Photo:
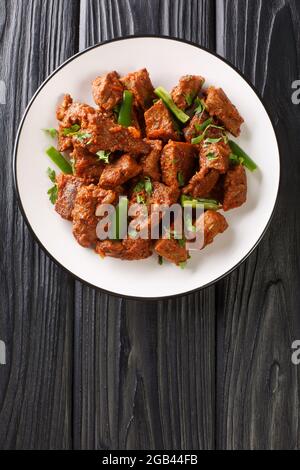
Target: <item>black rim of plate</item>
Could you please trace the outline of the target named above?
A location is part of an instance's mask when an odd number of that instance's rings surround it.
[[[132,35],[120,37],[105,41],[89,47],[75,54],[60,65],[57,69],[52,72],[36,91],[27,106],[22,118],[18,129],[14,148],[12,166],[13,164],[13,177],[14,187],[17,197],[18,204],[24,219],[33,237],[42,249],[50,258],[53,262],[77,280],[88,286],[107,294],[126,299],[133,300],[157,301],[183,297],[209,287],[226,277],[242,265],[258,246],[267,232],[276,209],[278,201],[278,197],[281,181],[281,158],[278,140],[273,120],[262,98],[251,82],[232,64],[217,53],[195,43],[187,40],[177,38],[170,36],[145,34],[147,35]],[[262,104],[268,116],[273,129],[277,145],[279,157],[279,179],[275,203],[270,217],[261,235],[257,241],[247,254],[232,268],[214,280],[200,287],[182,293],[158,297],[140,297],[121,294],[116,292],[112,292],[92,284],[84,280],[69,270],[57,260],[54,257],[47,249],[35,233],[26,215],[19,192],[16,167],[19,140],[25,120],[29,111],[37,96],[47,83],[63,68],[71,62],[87,52],[107,44],[123,40],[138,39],[147,38],[162,39],[184,43],[204,51],[216,57],[229,66],[246,82],[254,92]]]

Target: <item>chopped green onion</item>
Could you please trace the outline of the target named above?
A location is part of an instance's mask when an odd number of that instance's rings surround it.
[[[96,154],[99,158],[99,160],[104,161],[104,163],[108,164],[110,163],[109,159],[111,152],[109,151],[101,150],[96,153]]]
[[[213,152],[209,152],[206,156],[207,160],[212,161],[218,159],[217,155]]]
[[[206,108],[204,101],[198,97],[197,97],[194,102],[196,106],[194,112],[196,114],[201,114]]]
[[[181,248],[185,248],[186,244],[186,243],[185,239],[178,239],[178,243]]]
[[[196,123],[195,126],[196,131],[198,132],[202,132],[213,122],[213,118],[210,118],[208,119],[200,125]]]
[[[224,133],[222,138],[219,139],[221,140],[223,139],[226,144],[228,140],[228,139],[225,133],[225,131],[224,127],[219,126],[211,124],[210,124],[208,125],[207,125],[203,133],[199,136],[193,139],[192,139],[191,143],[194,144],[199,144],[205,137],[206,133],[210,128],[214,128],[222,130],[223,132]]]
[[[50,135],[53,139],[57,137],[58,135],[58,131],[54,128],[51,128],[47,129],[43,129],[44,131],[45,132]]]
[[[137,193],[143,191],[145,188],[145,182],[143,181],[141,181],[137,183],[133,190],[134,193]]]
[[[196,93],[192,93],[184,95],[187,105],[190,106],[192,105],[194,100],[195,94]]]
[[[181,262],[180,261],[179,266],[182,270],[186,268],[187,264],[186,260],[185,262]]]
[[[253,172],[254,171],[258,168],[256,164],[246,152],[236,143],[231,140],[229,140],[229,145],[233,153],[246,168]]]
[[[190,214],[186,214],[188,215],[185,215],[184,220],[185,226],[189,232],[195,233],[197,229],[196,228],[193,224],[192,218]]]
[[[219,137],[221,138],[206,138],[204,142],[206,145],[210,144],[219,143],[222,139],[223,141],[223,137]]]
[[[53,162],[54,163],[58,166],[63,173],[67,174],[71,174],[73,173],[71,165],[57,149],[53,147],[49,147],[46,151],[47,154]]]
[[[152,183],[149,177],[145,177],[145,181],[144,185],[146,193],[149,195],[153,194],[152,193],[153,187],[152,188]]]
[[[177,177],[178,182],[180,187],[183,187],[185,184],[184,176],[183,176],[182,172],[178,172]]]
[[[176,117],[180,122],[185,123],[190,119],[190,118],[191,117],[186,114],[180,109],[179,109],[173,101],[169,93],[162,87],[158,87],[155,91],[155,94],[163,101],[165,105]]]
[[[73,124],[70,128],[64,128],[63,131],[62,130],[64,136],[73,135],[77,134],[81,127],[77,124]]]
[[[118,124],[123,125],[121,126],[127,127],[131,126],[132,122],[132,111],[133,97],[133,93],[127,90],[125,90],[123,94],[123,101],[120,108],[118,119]]]
[[[222,207],[221,206],[219,202],[213,199],[209,199],[203,198],[202,199],[198,198],[193,198],[188,196],[182,195],[181,198],[181,205],[184,207],[190,207],[194,209],[195,209],[199,206],[203,206],[204,210],[218,210]]]
[[[159,265],[163,265],[163,257],[159,255],[158,258],[158,263]]]

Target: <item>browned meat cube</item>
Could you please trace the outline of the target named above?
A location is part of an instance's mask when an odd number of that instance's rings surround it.
[[[70,95],[65,95],[62,103],[58,106],[57,111],[57,119],[60,121],[58,137],[58,147],[60,151],[65,151],[71,149],[73,146],[73,136],[70,134],[65,134],[66,130],[69,130],[73,125],[84,126],[88,125],[90,115],[96,113],[95,109],[88,105],[82,103],[74,102]]]
[[[195,147],[188,143],[176,142],[171,141],[164,147],[161,158],[162,180],[167,186],[173,186],[178,188],[186,184],[192,176],[195,170],[195,162],[196,164],[195,156],[196,154]]]
[[[120,81],[118,73],[114,71],[102,76],[98,77],[93,81],[92,88],[94,100],[99,107],[106,112],[112,111],[116,105],[118,105],[122,100],[124,87]]]
[[[226,144],[222,141],[218,142],[209,144],[202,144],[200,148],[200,158],[201,168],[214,169],[221,173],[226,173],[228,169],[229,165],[229,157],[231,150],[228,144]]]
[[[134,239],[128,238],[121,241],[114,241],[110,240],[98,241],[96,247],[96,252],[103,256],[107,256],[117,258],[124,260],[140,260],[148,258],[152,255],[151,240],[145,240],[140,238]]]
[[[115,191],[102,189],[95,185],[90,185],[88,186],[84,186],[79,189],[76,196],[74,208],[72,213],[73,219],[73,233],[79,244],[85,247],[93,246],[97,240],[96,228],[99,218],[95,214],[98,205],[103,204],[117,204],[119,193]]]
[[[133,92],[135,99],[136,105],[140,107],[145,110],[151,106],[154,98],[155,98],[153,86],[150,79],[148,71],[145,68],[136,72],[130,73],[126,76],[121,79],[121,81],[127,89]]]
[[[98,112],[96,115],[90,115],[90,119],[87,126],[84,130],[83,128],[84,134],[80,142],[82,146],[87,146],[92,153],[96,153],[100,150],[113,151],[122,151],[127,152],[133,155],[148,154],[150,150],[149,145],[140,138],[140,131],[134,127],[129,127],[127,128],[117,124],[111,119]],[[78,141],[75,135],[75,141]]]
[[[199,127],[206,122],[210,118],[209,114],[204,110],[201,114],[195,114],[183,131],[184,132],[185,140],[190,143],[194,137],[195,138],[204,133]],[[217,123],[214,120],[211,124],[206,127],[205,132],[205,138],[219,138],[223,136],[222,130],[215,127]]]
[[[204,230],[204,244],[203,249],[207,245],[212,243],[215,237],[219,234],[223,233],[228,227],[227,221],[223,215],[218,212],[209,210],[202,214],[200,218],[196,221],[196,225],[197,229]]]
[[[188,194],[196,198],[207,197],[213,189],[217,183],[219,179],[219,172],[213,169],[209,170],[203,168],[193,176],[188,185],[182,190],[184,194]]]
[[[245,170],[243,165],[236,165],[231,167],[225,176],[224,187],[224,194],[223,207],[224,211],[226,211],[239,207],[246,202],[247,194],[247,178]]]
[[[147,155],[142,157],[141,162],[143,168],[143,172],[144,176],[148,176],[154,181],[160,181],[161,177],[160,168],[160,160],[163,143],[159,140],[145,140],[149,145],[151,149],[150,153]]]
[[[190,106],[191,106],[194,99],[199,93],[205,81],[204,77],[192,75],[186,75],[181,78],[178,85],[172,90],[171,95],[174,102],[180,109],[184,110]]]
[[[161,100],[158,100],[152,107],[145,112],[146,135],[150,139],[158,139],[162,140],[166,142],[170,139],[176,141],[180,140],[180,135],[178,131],[175,126],[174,121],[171,114]]]
[[[108,189],[121,185],[130,179],[133,178],[142,172],[142,167],[138,164],[134,158],[127,154],[125,154],[113,163],[106,165],[102,174],[101,175],[99,183],[101,187]]]
[[[74,162],[74,172],[75,176],[83,178],[89,182],[94,182],[98,183],[105,166],[104,162],[100,161],[98,157],[90,152],[85,148],[77,144],[75,144],[74,151],[70,154]]]
[[[185,247],[181,246],[177,240],[173,239],[159,239],[155,244],[154,248],[156,253],[171,262],[177,265],[186,262],[189,256],[187,251]]]
[[[207,91],[206,106],[210,115],[216,117],[225,127],[228,131],[232,133],[236,137],[240,135],[240,130],[242,123],[243,125],[244,119],[240,115],[238,111],[221,88],[210,87]]]
[[[149,199],[149,203],[151,204],[155,204],[171,206],[172,204],[176,203],[179,197],[180,193],[180,191],[175,187],[169,187],[163,184],[164,183],[154,182],[152,186],[153,188],[152,194],[150,198]]]
[[[84,184],[84,180],[71,175],[67,175],[62,173],[58,175],[56,179],[58,190],[58,197],[55,205],[55,209],[57,213],[61,215],[61,217],[67,220],[72,220],[72,213],[78,189]]]

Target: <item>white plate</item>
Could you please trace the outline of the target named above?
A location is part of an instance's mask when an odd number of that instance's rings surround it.
[[[39,89],[28,106],[20,127],[15,147],[14,166],[15,183],[22,211],[29,225],[40,244],[56,261],[79,279],[101,289],[125,296],[145,298],[158,298],[182,294],[206,286],[227,274],[248,256],[260,240],[266,229],[271,218],[277,197],[280,174],[280,160],[276,136],[268,114],[256,93],[243,77],[221,58],[192,44],[168,38],[150,37],[135,37],[104,43],[76,55],[56,70]],[[45,170],[51,165],[44,151],[52,142],[40,129],[56,126],[55,109],[64,93],[69,93],[77,100],[93,104],[91,93],[91,82],[97,76],[116,69],[121,75],[145,67],[149,70],[154,86],[161,85],[170,90],[181,76],[187,74],[200,74],[206,78],[206,84],[222,87],[245,119],[239,143],[253,158],[259,166],[259,170],[253,174],[248,172],[248,200],[244,206],[225,214],[230,227],[225,233],[217,237],[214,243],[201,252],[193,255],[186,269],[182,270],[168,263],[159,266],[156,255],[147,260],[130,262],[107,258],[103,261],[90,249],[84,249],[73,239],[71,223],[60,218],[48,200],[47,192],[50,184]]]

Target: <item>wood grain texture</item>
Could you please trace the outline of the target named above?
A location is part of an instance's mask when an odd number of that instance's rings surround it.
[[[299,425],[300,409],[299,405],[300,393],[299,369],[291,364],[291,343],[300,336],[299,253],[300,219],[298,205],[300,195],[299,182],[300,162],[299,157],[300,139],[298,130],[300,122],[299,108],[291,103],[292,81],[299,79],[300,39],[299,32],[300,6],[298,1],[271,0],[235,1],[217,1],[218,51],[244,72],[262,94],[274,120],[280,142],[282,159],[282,178],[278,206],[270,228],[259,247],[242,267],[218,285],[218,322],[217,335],[218,345],[217,407],[218,447],[230,449],[297,449],[300,444]]]
[[[29,0],[25,2],[0,1],[0,57],[1,65],[0,78],[6,85],[6,104],[0,105],[1,135],[0,155],[1,161],[0,186],[1,230],[0,246],[1,258],[0,281],[0,337],[7,345],[7,365],[0,367],[0,449],[11,449],[70,448],[72,444],[72,349],[73,325],[72,318],[74,282],[51,262],[47,256],[40,250],[25,226],[14,196],[11,167],[14,139],[19,121],[27,103],[38,86],[54,68],[76,51],[78,39],[73,27],[78,21],[79,3],[73,0],[59,1]]]
[[[214,393],[215,307],[215,291],[213,287],[203,292],[180,299],[161,302],[139,302],[114,298],[76,283],[75,298],[75,332],[74,442],[75,448],[122,449],[196,449],[213,448],[215,437]],[[209,1],[187,0],[99,0],[81,2],[80,29],[80,49],[116,36],[132,34],[168,34],[193,40],[206,46],[214,47],[214,3]]]

